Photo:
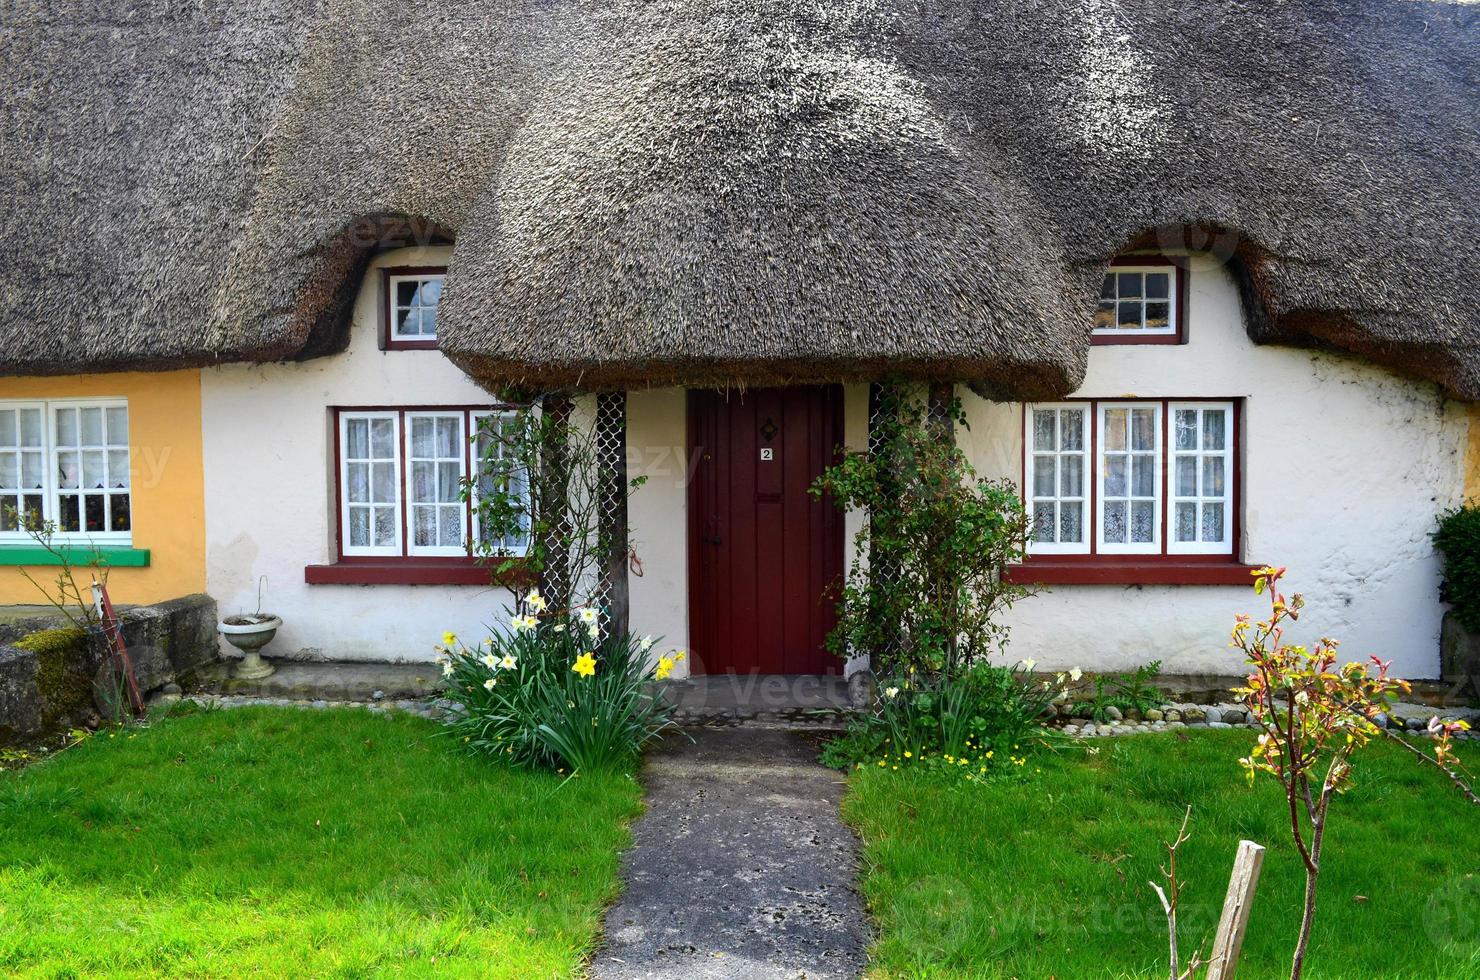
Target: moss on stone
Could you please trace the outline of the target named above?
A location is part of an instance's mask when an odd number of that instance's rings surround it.
[[[37,631],[17,640],[15,646],[36,653],[37,663],[35,679],[42,702],[42,725],[49,728],[90,709],[93,699],[92,680],[87,649],[87,635],[77,627],[62,627]]]

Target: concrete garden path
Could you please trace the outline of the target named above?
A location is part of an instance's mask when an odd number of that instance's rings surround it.
[[[606,916],[606,942],[593,958],[592,973],[596,980],[640,978],[855,978],[863,970],[870,930],[863,904],[855,891],[856,839],[838,816],[843,777],[816,764],[817,748],[796,731],[743,726],[692,731],[695,742],[672,736],[649,754],[644,773],[648,809],[634,827],[635,845],[624,857],[625,894]]]

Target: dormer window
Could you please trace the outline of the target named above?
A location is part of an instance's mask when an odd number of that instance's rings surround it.
[[[1103,278],[1100,299],[1094,316],[1092,340],[1098,344],[1174,344],[1185,342],[1186,272],[1180,263],[1158,257],[1131,256],[1112,263]]]
[[[383,316],[382,347],[387,350],[408,349],[436,349],[438,310],[446,271],[444,267],[403,267],[383,269]]]

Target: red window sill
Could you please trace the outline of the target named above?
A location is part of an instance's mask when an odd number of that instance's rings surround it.
[[[455,559],[438,561],[425,560],[388,559],[384,560],[344,560],[334,564],[305,566],[305,582],[317,585],[469,585],[516,584],[522,579],[521,570],[517,568],[502,577],[497,576],[493,565],[485,566],[469,561]]]
[[[1020,584],[1071,585],[1228,585],[1251,586],[1253,582],[1253,571],[1263,566],[1220,560],[1111,560],[1096,558],[1076,561],[1052,560],[1033,560],[1007,569],[1005,575],[1008,581]]]

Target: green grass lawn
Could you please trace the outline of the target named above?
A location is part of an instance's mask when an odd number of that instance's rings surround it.
[[[627,822],[639,811],[640,787],[626,776],[573,779],[507,771],[460,753],[426,720],[349,710],[314,711],[258,708],[210,712],[167,720],[135,734],[101,735],[42,764],[0,775],[0,976],[110,975],[355,977],[372,975],[545,977],[575,974],[598,936],[603,906],[618,893],[618,851],[628,843]]]
[[[1162,840],[1174,838],[1186,804],[1192,804],[1191,841],[1181,849],[1183,955],[1213,935],[1238,839],[1249,838],[1268,847],[1238,977],[1287,977],[1303,896],[1303,873],[1288,837],[1288,811],[1273,779],[1250,788],[1236,763],[1254,736],[1243,730],[1101,740],[1031,760],[1043,771],[1025,782],[973,787],[871,768],[853,773],[844,811],[865,844],[864,892],[881,926],[872,968],[878,976],[1059,978],[1166,977],[1166,923],[1149,884],[1164,859]],[[1480,977],[1480,811],[1394,746],[1379,743],[1357,762],[1357,787],[1334,803],[1327,836],[1318,915],[1306,977]],[[1468,746],[1462,755],[1471,771],[1480,770],[1480,754]]]

